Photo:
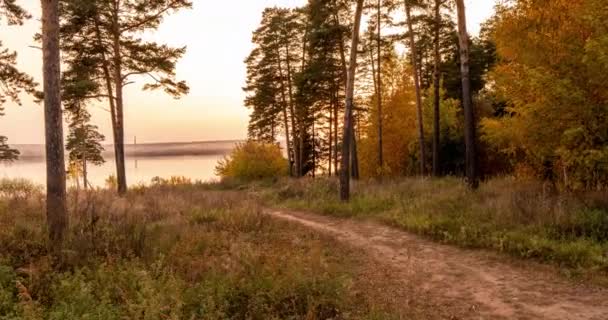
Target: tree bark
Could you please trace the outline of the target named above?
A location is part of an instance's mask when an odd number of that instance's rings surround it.
[[[293,158],[298,158],[297,152],[298,148],[295,146],[297,145],[296,138],[296,119],[294,101],[293,95],[292,76],[292,71],[291,69],[289,44],[286,44],[286,52],[287,58],[286,62],[287,66],[287,80],[289,100],[289,104],[291,117],[292,133],[292,149],[293,153],[292,157],[292,161],[296,162],[300,160],[298,160]],[[299,178],[301,176],[299,172],[296,173]],[[292,168],[294,165],[292,163]]]
[[[435,0],[435,5],[434,12],[435,16],[434,37],[434,97],[433,130],[433,174],[436,178],[441,175],[440,168],[440,69],[439,69],[441,60],[440,53],[440,37],[441,17],[440,12],[441,0]]]
[[[334,137],[332,129],[334,121],[333,120],[333,91],[332,94],[329,113],[329,135],[328,148],[329,146],[328,153],[328,177],[332,177],[333,154],[333,137]],[[337,171],[336,174],[337,176]]]
[[[335,89],[333,94],[334,96],[333,100],[334,100],[333,110],[334,114],[334,119],[333,117],[334,125],[334,167],[336,175],[337,175],[340,169],[339,164],[339,140],[338,136],[339,126],[338,122],[339,114],[339,109],[338,96],[337,89]]]
[[[384,166],[383,149],[383,124],[382,101],[382,74],[381,70],[382,66],[381,57],[381,5],[382,1],[378,0],[377,5],[377,48],[376,46],[377,52],[377,101],[378,133],[378,164],[381,173]]]
[[[425,176],[426,159],[424,129],[422,107],[422,103],[420,79],[420,75],[418,65],[418,56],[417,49],[411,16],[411,8],[408,0],[405,0],[405,8],[411,48],[411,55],[414,77],[416,96],[416,100],[418,125],[420,156],[420,171],[421,175]]]
[[[83,158],[83,180],[84,190],[87,190],[88,188],[88,179],[87,166],[87,162],[86,158],[87,157]]]
[[[342,201],[350,201],[350,172],[349,168],[350,160],[351,136],[353,132],[352,123],[353,106],[354,96],[355,74],[357,67],[357,58],[359,39],[359,32],[363,7],[363,0],[357,0],[357,4],[355,14],[355,19],[352,34],[352,38],[350,58],[346,90],[346,97],[344,117],[343,139],[342,154],[342,169],[340,172],[340,197]]]
[[[66,196],[66,177],[63,135],[60,77],[59,18],[59,0],[41,0],[42,18],[43,66],[43,80],[45,120],[46,158],[47,190],[47,206],[46,210],[51,252],[57,256],[60,254],[68,223]]]
[[[356,130],[355,127],[355,122],[353,121],[352,129],[351,134],[351,141],[352,145],[351,150],[352,154],[351,159],[351,178],[355,180],[359,180],[360,176],[359,170],[358,155],[357,157],[358,152],[357,145],[357,138],[355,134]]]
[[[85,192],[88,188],[88,184],[87,159],[87,148],[86,143],[87,145],[86,138],[85,138],[84,142],[82,158],[83,163],[83,180],[84,188]],[[85,132],[85,136],[88,136],[88,132],[86,130],[86,126],[83,125],[84,129],[83,132]]]
[[[352,143],[353,145],[351,149],[352,154],[351,157],[351,177],[356,180],[360,179],[359,178],[359,168],[358,153],[356,137],[354,133],[356,129],[355,123],[353,121],[352,130]],[[346,61],[346,57],[344,41],[342,36],[339,43],[341,66],[342,64],[342,74],[344,89],[346,92],[347,83],[347,79],[348,69]],[[334,17],[336,25],[339,25],[339,20],[336,14],[334,14]]]
[[[330,178],[332,173],[331,169],[333,164],[333,151],[334,136],[332,128],[333,128],[334,122],[333,118],[334,114],[332,105],[333,101],[330,102],[329,113],[329,154],[328,159],[329,157],[327,168],[330,170],[328,171]]]
[[[275,118],[271,119],[271,137],[270,141],[271,143],[275,143],[275,126],[274,119]]]
[[[120,152],[118,148],[118,144],[117,142],[119,139],[116,108],[116,98],[114,95],[112,80],[113,78],[110,71],[110,64],[108,59],[104,50],[101,50],[102,62],[102,66],[106,88],[108,95],[108,100],[110,109],[112,130],[114,146],[114,153],[117,176],[118,177],[120,172],[118,164],[120,162],[119,157]],[[104,45],[102,41],[98,18],[99,17],[95,16],[95,29],[97,44],[100,48],[104,48]]]
[[[296,160],[297,160],[296,170],[299,177],[302,177],[304,174],[303,164],[304,150],[304,120],[301,114],[298,117],[298,143]],[[302,49],[302,61],[301,65],[300,72],[303,72],[306,65],[306,57],[307,49],[308,33],[309,31],[307,26],[304,35]],[[313,175],[316,168],[316,163],[313,167]],[[313,150],[313,156],[314,154],[314,148]],[[314,125],[314,118],[313,123]]]
[[[280,86],[282,102],[282,111],[284,120],[284,124],[286,136],[286,143],[287,151],[289,166],[289,175],[292,176],[294,175],[293,168],[293,159],[291,139],[287,111],[287,98],[285,90],[285,84],[282,67],[281,60],[280,50],[277,50],[279,76],[280,78]]]
[[[116,96],[116,138],[115,142],[117,174],[118,192],[120,196],[127,194],[127,186],[125,162],[124,141],[124,111],[123,88],[122,69],[122,63],[120,39],[120,28],[118,20],[119,2],[115,2],[113,21],[113,44],[114,76],[114,84]]]
[[[456,0],[458,16],[458,24],[460,47],[461,73],[463,94],[463,105],[465,120],[465,136],[466,152],[465,156],[466,162],[466,176],[468,186],[472,189],[477,189],[479,185],[477,173],[476,144],[476,130],[475,117],[471,94],[469,55],[469,38],[466,23],[466,13],[464,0]]]
[[[316,161],[317,163],[316,156],[316,138],[315,123],[313,120],[312,125],[312,159],[313,163],[312,176],[314,179],[316,176],[316,168],[317,166]]]

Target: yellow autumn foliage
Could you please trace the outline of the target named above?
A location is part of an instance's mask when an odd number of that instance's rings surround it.
[[[287,175],[288,169],[288,162],[284,157],[279,146],[275,144],[251,141],[237,145],[230,155],[219,162],[216,168],[216,172],[220,177],[245,181],[259,180],[262,179],[275,178]]]
[[[607,30],[608,12],[603,1],[593,0],[512,0],[511,5],[499,6],[494,28],[494,36],[501,63],[490,74],[493,90],[507,102],[507,116],[499,119],[482,119],[482,139],[504,153],[513,156],[512,160],[530,167],[539,178],[551,179],[571,189],[604,188],[608,181],[608,126],[608,42]]]

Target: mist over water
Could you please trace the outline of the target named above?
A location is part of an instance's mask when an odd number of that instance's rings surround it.
[[[234,147],[237,142],[224,142],[177,143],[157,144],[144,144],[136,146],[130,145],[126,147],[127,156],[126,161],[127,180],[129,185],[149,184],[153,177],[169,178],[173,176],[183,176],[192,180],[211,181],[219,179],[214,171],[218,161],[224,158]],[[0,163],[0,178],[24,178],[39,184],[45,184],[46,174],[44,156],[40,154],[41,146],[22,146],[23,157],[14,163]],[[103,155],[107,162],[100,166],[88,166],[88,178],[91,184],[96,187],[104,187],[108,177],[116,174],[114,161],[111,146],[105,148],[111,150]],[[68,181],[68,184],[74,184],[74,181]]]

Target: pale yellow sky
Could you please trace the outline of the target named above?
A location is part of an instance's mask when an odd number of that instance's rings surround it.
[[[177,101],[159,92],[141,92],[141,84],[130,85],[125,93],[126,140],[130,142],[136,134],[139,142],[163,142],[244,139],[246,135],[248,112],[243,106],[244,94],[241,89],[245,81],[245,68],[243,61],[251,49],[251,33],[257,26],[264,8],[270,6],[300,6],[307,0],[193,0],[194,8],[171,15],[151,38],[173,46],[188,46],[188,52],[179,63],[177,70],[178,78],[187,81],[191,88],[191,94]],[[34,44],[32,38],[39,28],[39,0],[17,0],[36,17],[21,27],[9,27],[0,24],[0,38],[4,46],[19,52],[18,64],[21,70],[27,72],[40,81],[41,75],[41,56],[39,50],[28,47]],[[22,108],[10,103],[6,104],[6,115],[0,118],[0,134],[8,136],[11,144],[40,143],[44,142],[43,111],[41,105],[36,105],[26,98]],[[470,30],[476,34],[480,22],[490,16],[495,0],[467,0]],[[106,136],[107,141],[111,142],[109,114],[95,106],[91,111],[95,122]]]

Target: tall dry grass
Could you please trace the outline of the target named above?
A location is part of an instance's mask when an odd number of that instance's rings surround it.
[[[245,193],[237,191],[217,191],[225,187],[167,180],[159,181],[152,186],[134,188],[125,198],[117,198],[111,191],[71,192],[69,197],[70,215],[70,229],[65,243],[62,264],[53,263],[48,257],[44,224],[44,203],[42,190],[25,183],[16,188],[13,183],[0,185],[0,318],[5,319],[339,319],[366,318],[369,310],[366,300],[349,295],[353,275],[348,254],[334,243],[315,234],[270,218],[263,214],[260,204]]]

